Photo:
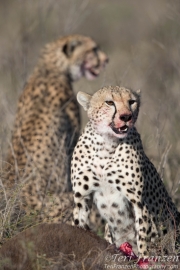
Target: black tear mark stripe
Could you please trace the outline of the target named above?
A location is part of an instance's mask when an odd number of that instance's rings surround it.
[[[114,119],[117,112],[117,109],[115,103],[114,104],[115,111],[112,117],[112,123]],[[114,101],[114,97],[111,91],[112,98]]]
[[[99,49],[97,45],[93,50],[94,53],[97,59],[97,63],[96,67],[99,67],[100,65],[100,60],[98,52]]]

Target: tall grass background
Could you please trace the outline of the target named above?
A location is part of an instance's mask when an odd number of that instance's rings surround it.
[[[23,90],[23,86],[36,64],[39,53],[43,45],[56,39],[61,36],[76,33],[90,36],[95,39],[110,58],[110,62],[103,74],[95,81],[80,80],[74,84],[75,91],[84,91],[91,93],[106,85],[118,85],[130,87],[135,90],[141,88],[142,102],[137,128],[141,135],[145,151],[158,169],[165,183],[177,206],[180,206],[179,194],[180,190],[180,111],[179,107],[180,103],[180,2],[176,0],[153,0],[149,1],[137,0],[49,0],[0,0],[0,7],[0,166],[6,159],[6,153],[11,136],[11,132],[16,111],[18,98]],[[87,120],[86,113],[82,111],[83,127]]]

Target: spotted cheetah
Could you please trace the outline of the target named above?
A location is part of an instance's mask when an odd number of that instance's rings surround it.
[[[25,209],[42,210],[43,205],[45,210],[48,202],[55,200],[56,208],[53,214],[51,210],[51,215],[57,216],[61,207],[61,198],[58,197],[60,193],[71,190],[70,173],[70,161],[73,149],[78,139],[80,127],[80,119],[79,106],[73,91],[72,83],[84,76],[88,79],[93,79],[97,77],[108,61],[106,54],[100,50],[97,44],[91,38],[80,35],[73,35],[60,38],[54,42],[47,44],[43,50],[38,63],[26,84],[19,100],[14,129],[12,136],[12,144],[7,157],[7,162],[9,165],[8,172],[4,179],[4,186],[13,189],[21,182],[23,183],[21,195]]]
[[[73,212],[74,218],[74,224],[86,228],[89,224],[89,215],[91,207],[91,201],[94,201],[101,215],[108,223],[113,242],[119,247],[123,242],[129,241],[133,247],[137,247],[139,256],[146,257],[149,253],[149,243],[154,241],[157,237],[177,228],[180,220],[180,215],[168,194],[164,185],[154,166],[145,154],[143,148],[140,136],[137,131],[134,125],[137,119],[140,105],[140,92],[127,89],[123,87],[103,87],[92,96],[82,92],[78,92],[77,99],[87,112],[89,121],[74,150],[71,168],[75,207]]]

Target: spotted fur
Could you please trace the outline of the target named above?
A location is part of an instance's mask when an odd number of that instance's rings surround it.
[[[92,97],[82,92],[78,93],[78,100],[88,113],[89,121],[77,144],[73,154],[72,165],[72,179],[75,205],[74,212],[74,221],[75,225],[86,228],[89,223],[89,215],[91,207],[90,203],[93,199],[101,215],[108,223],[113,242],[118,246],[127,241],[137,248],[139,255],[144,257],[148,256],[148,243],[168,231],[178,229],[180,215],[168,194],[164,185],[154,166],[145,154],[143,148],[140,136],[134,126],[137,118],[140,104],[140,93],[118,86],[100,89]]]
[[[78,139],[80,127],[80,120],[79,107],[74,94],[72,86],[73,81],[77,80],[84,76],[88,79],[92,79],[97,77],[106,64],[108,60],[107,56],[102,52],[94,41],[88,37],[76,35],[61,38],[45,46],[43,50],[38,63],[26,84],[22,93],[19,99],[15,123],[12,136],[12,141],[7,158],[8,169],[7,174],[4,178],[4,186],[14,190],[19,183],[23,184],[21,195],[24,209],[44,210],[49,215],[48,204],[55,204],[55,210],[51,212],[50,216],[58,216],[61,209],[61,199],[59,195],[63,192],[71,190],[70,175],[70,161],[73,149]]]

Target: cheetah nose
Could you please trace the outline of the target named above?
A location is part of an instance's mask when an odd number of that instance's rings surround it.
[[[105,64],[109,63],[109,59],[108,56],[105,60]]]
[[[121,120],[125,122],[127,122],[131,120],[132,118],[132,114],[123,114],[121,115],[120,116],[120,120]]]

